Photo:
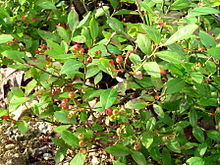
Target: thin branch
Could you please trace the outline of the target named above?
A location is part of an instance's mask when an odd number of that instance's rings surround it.
[[[105,45],[104,45],[108,53],[112,55],[114,57],[116,57],[116,55],[108,49],[108,46],[112,40],[112,39],[117,33],[118,32],[113,32],[108,41]]]
[[[139,0],[136,0],[136,4],[138,9],[138,12],[144,24],[146,24],[146,20],[145,20],[143,15],[141,11],[141,6],[139,2]]]

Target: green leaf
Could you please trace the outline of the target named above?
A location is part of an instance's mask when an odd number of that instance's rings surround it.
[[[0,37],[0,44],[9,42],[13,40],[13,36],[9,34],[1,34]]]
[[[190,7],[191,3],[192,4],[190,0],[177,0],[172,4],[170,9],[173,10],[177,10],[184,9]]]
[[[97,74],[94,79],[94,84],[96,85],[101,81],[103,77],[102,72],[101,72]]]
[[[120,31],[119,29],[124,30],[123,26],[124,26],[122,22],[117,19],[113,17],[111,18],[107,18],[107,22],[112,29],[117,32],[121,32]]]
[[[108,90],[104,90],[101,94],[100,97],[100,101],[103,109],[105,109],[109,108],[114,104],[116,100],[118,95],[117,90],[118,89],[106,89]]]
[[[84,165],[84,163],[86,159],[86,155],[81,153],[77,153],[75,157],[71,160],[70,165]]]
[[[30,100],[30,98],[26,97],[17,97],[13,99],[10,103],[11,106],[18,106]]]
[[[125,108],[132,109],[143,109],[147,106],[147,102],[141,99],[137,98],[138,99],[133,99],[129,101],[125,104]]]
[[[73,147],[78,147],[79,140],[72,132],[68,131],[63,131],[62,133],[61,131],[61,136],[64,141],[69,145]]]
[[[220,141],[220,132],[215,130],[208,130],[207,132],[207,136],[212,139],[218,142]]]
[[[208,54],[214,57],[215,59],[220,60],[220,48],[218,47],[214,48],[212,48],[207,50]]]
[[[15,96],[19,97],[23,97],[24,95],[23,91],[19,88],[17,87],[15,87],[11,89],[12,92]]]
[[[148,147],[149,149],[151,145],[152,145],[154,141],[154,137],[152,133],[144,133],[142,137],[142,140],[141,141],[144,147],[148,149]]]
[[[87,70],[86,75],[86,79],[87,79],[94,76],[99,72],[100,72],[100,69],[96,66],[92,66],[94,67],[89,67]]]
[[[153,117],[149,119],[146,123],[146,130],[149,131],[153,131],[154,128],[156,124],[156,119]]]
[[[8,110],[4,109],[1,108],[0,111],[0,117],[1,117],[8,114]]]
[[[146,62],[143,66],[143,67],[148,74],[152,76],[150,77],[156,78],[160,78],[161,76],[160,72],[160,68],[158,64],[155,62]]]
[[[184,59],[183,58],[179,53],[172,51],[160,51],[156,53],[157,56],[163,60],[168,62],[170,63],[179,64],[184,63]]]
[[[159,44],[161,39],[161,37],[160,32],[156,29],[152,27],[148,26],[144,24],[143,25],[142,24],[143,28],[147,33],[151,40],[152,40],[157,44]]]
[[[38,0],[36,3],[36,5],[44,9],[56,9],[55,5],[49,0]]]
[[[172,78],[166,83],[168,90],[167,88],[167,93],[170,94],[176,93],[181,91],[185,86],[185,82],[182,80],[178,78]]]
[[[11,59],[16,61],[17,62],[24,63],[26,62],[22,59],[27,57],[26,56],[23,52],[21,52],[13,50],[7,50],[3,52],[2,51],[2,55],[5,57],[7,57]]]
[[[72,32],[73,33],[78,25],[79,23],[79,18],[77,13],[73,8],[70,13],[68,15],[67,22],[69,25],[69,27]]]
[[[48,39],[47,42],[48,47],[52,49],[53,49],[54,53],[59,54],[65,54],[65,52],[64,48],[62,48],[59,44],[55,42],[50,39]],[[46,53],[50,51],[49,49]]]
[[[198,27],[198,25],[194,24],[190,24],[188,25],[187,25],[181,28],[176,32],[166,41],[164,45],[169,45],[176,42],[177,41],[178,41],[189,38],[192,34]]]
[[[16,121],[16,124],[19,130],[23,135],[27,132],[29,128],[28,127],[28,123],[23,120],[24,121]]]
[[[188,165],[204,165],[205,164],[202,158],[200,157],[193,157],[189,158],[186,162],[190,164]]]
[[[181,153],[180,145],[178,141],[174,139],[172,139],[166,143],[166,145],[168,148],[169,149],[174,152],[179,153]]]
[[[166,148],[163,148],[162,153],[162,157],[163,165],[172,165],[172,161],[170,153]]]
[[[156,104],[153,104],[153,107],[154,111],[159,117],[164,118],[164,114],[165,116],[163,109],[161,108],[162,107]]]
[[[114,9],[118,9],[117,8],[119,5],[119,0],[107,0],[110,1],[111,4]]]
[[[131,155],[132,157],[138,165],[147,165],[147,163],[145,157],[141,152],[137,151],[131,151]]]
[[[95,18],[93,16],[89,23],[90,29],[90,33],[93,40],[95,40],[97,38],[99,30],[98,24]]]
[[[55,155],[55,159],[56,163],[59,163],[63,161],[65,157],[67,149],[65,148],[61,148],[57,150]]]
[[[126,147],[121,144],[116,144],[116,145],[105,148],[105,151],[109,153],[114,156],[121,157],[122,156],[126,156],[130,154],[130,152],[129,148]]]
[[[21,4],[19,5],[22,5],[27,1],[25,0],[19,0],[17,1]]]
[[[61,70],[61,73],[64,74],[68,75],[69,76],[73,76],[78,69],[84,65],[80,62],[75,60],[69,60],[65,62]]]
[[[197,126],[194,126],[192,131],[193,135],[196,139],[197,140],[201,143],[203,143],[205,141],[204,134],[201,128]]]
[[[67,129],[71,127],[71,125],[61,125],[61,126],[58,126],[54,128],[54,131],[58,132],[58,133],[60,133],[67,130]],[[60,114],[56,114],[56,115],[60,115]],[[61,115],[63,115],[61,114]],[[56,113],[56,112],[55,112]],[[61,119],[61,118],[60,119]]]
[[[58,33],[61,38],[64,39],[65,42],[69,43],[70,41],[70,35],[67,30],[60,26],[57,26]]]
[[[192,72],[191,74],[191,78],[196,82],[200,84],[201,83],[203,82],[203,75],[199,72]]]
[[[37,32],[40,36],[42,38],[45,40],[49,40],[49,39],[53,41],[60,42],[60,37],[57,35],[48,31],[41,30],[37,30]]]
[[[77,27],[78,28],[80,28],[84,26],[88,23],[91,18],[90,17],[92,12],[90,10],[86,15],[79,23]]]
[[[199,16],[203,15],[216,14],[220,13],[220,11],[213,8],[207,7],[200,7],[198,8],[194,8],[193,10],[189,11],[188,16],[191,17]]]
[[[76,122],[76,120],[72,118],[68,118],[68,114],[70,113],[63,111],[56,111],[58,112],[54,112],[54,114],[56,121],[63,123],[70,123],[75,124]]]
[[[200,144],[197,148],[195,152],[195,156],[199,156],[200,157],[204,156],[204,155],[206,152],[208,147],[207,143],[204,143]]]
[[[215,38],[210,35],[207,33],[203,31],[200,31],[199,35],[200,37],[200,39],[203,45],[207,48],[211,48],[216,46]]]
[[[151,53],[151,42],[148,36],[146,35],[148,34],[143,34],[139,33],[137,36],[137,44],[139,48],[140,48],[142,52],[148,55],[152,54]]]
[[[124,163],[122,163],[118,161],[113,160],[113,165],[127,165]]]
[[[129,58],[134,65],[139,66],[141,65],[142,61],[139,55],[133,53],[131,54],[130,54]]]
[[[198,117],[197,113],[193,108],[191,111],[190,109],[189,115],[189,119],[192,126],[195,127],[197,126]]]

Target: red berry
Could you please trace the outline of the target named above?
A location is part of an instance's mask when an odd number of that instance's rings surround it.
[[[39,46],[43,49],[46,49],[47,47],[47,45],[46,44],[42,44]]]
[[[159,22],[158,25],[160,26],[164,26],[166,24],[163,22]]]
[[[69,93],[69,97],[73,98],[75,94],[75,92],[74,91],[70,91]]]
[[[7,120],[5,119],[10,119],[10,117],[5,115],[0,118]]]
[[[85,146],[85,142],[82,140],[79,141],[79,146]]]
[[[74,43],[74,50],[79,51],[82,49],[82,45],[80,43],[76,43],[75,45]]]
[[[95,54],[98,55],[102,54],[101,50],[97,50],[96,49]]]
[[[110,63],[109,64],[112,66],[114,66],[114,61],[112,60],[108,62]]]
[[[112,108],[109,108],[105,109],[105,111],[106,115],[110,116],[111,114],[112,116],[113,110]]]
[[[61,103],[60,105],[62,109],[68,109],[68,105],[65,103]]]
[[[118,63],[122,63],[123,61],[123,57],[121,56],[117,56],[116,59],[117,64]]]
[[[39,49],[35,49],[35,53],[38,54],[40,53],[40,50]]]
[[[32,17],[31,20],[32,21],[36,21],[38,19],[36,17]]]
[[[160,69],[161,76],[162,75],[166,75],[167,73],[164,69]]]
[[[156,95],[154,96],[155,100],[159,100],[160,96]]]
[[[86,62],[88,63],[92,63],[93,59],[90,57],[89,57]]]
[[[23,21],[26,20],[27,15],[26,17],[26,15],[22,15],[21,18]]]

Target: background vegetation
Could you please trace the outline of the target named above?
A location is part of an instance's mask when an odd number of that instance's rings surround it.
[[[174,164],[209,165],[220,164],[220,156],[220,114],[219,103],[220,79],[219,75],[220,45],[220,21],[219,0],[110,0],[106,1],[88,0],[75,1],[49,0],[6,0],[0,2],[0,65],[4,68],[12,68],[18,71],[24,71],[23,82],[20,86],[12,88],[7,92],[2,100],[6,105],[0,110],[1,123],[10,122],[24,134],[28,131],[28,121],[33,119],[26,115],[21,115],[17,121],[13,119],[13,112],[21,106],[25,106],[24,112],[28,112],[35,116],[37,120],[50,122],[55,126],[54,131],[60,134],[60,138],[54,138],[53,142],[59,147],[55,158],[57,163],[64,159],[67,149],[73,150],[76,155],[70,163],[79,165],[83,164],[86,158],[88,148],[95,144],[102,148],[115,158],[111,160],[114,165],[132,164],[159,164],[170,165]]]

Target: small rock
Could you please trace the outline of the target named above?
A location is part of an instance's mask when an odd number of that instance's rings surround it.
[[[10,150],[16,147],[15,146],[14,144],[7,144],[5,147],[5,149]]]
[[[44,160],[48,160],[53,157],[52,156],[50,153],[44,153],[43,156]]]
[[[97,165],[99,162],[97,157],[93,156],[91,162],[93,165]]]

